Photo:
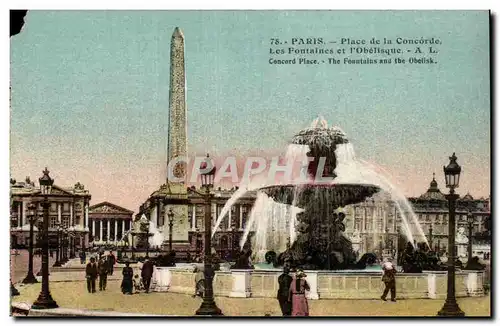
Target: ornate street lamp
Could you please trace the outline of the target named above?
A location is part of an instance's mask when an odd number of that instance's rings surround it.
[[[174,214],[171,208],[170,208],[168,213],[169,225],[169,251],[172,252],[172,246],[173,230],[173,226]]]
[[[28,204],[28,219],[30,227],[29,234],[29,253],[28,272],[26,278],[21,282],[26,284],[39,283],[33,273],[33,255],[34,229],[34,225],[38,219],[37,206],[33,203]]]
[[[41,291],[37,299],[30,308],[33,309],[42,309],[57,308],[58,306],[56,302],[52,297],[49,290],[49,243],[48,236],[49,214],[50,203],[48,200],[48,196],[51,192],[51,190],[54,180],[49,176],[49,172],[46,167],[43,173],[43,175],[39,180],[41,190],[41,194],[45,197],[42,203],[43,211],[42,245],[42,284]]]
[[[459,308],[455,294],[455,262],[456,258],[455,251],[455,231],[456,227],[455,222],[455,209],[456,201],[459,196],[455,192],[455,188],[458,188],[461,168],[456,162],[457,158],[454,152],[450,159],[449,165],[443,168],[445,176],[446,187],[451,189],[450,190],[449,194],[445,196],[448,201],[449,207],[448,241],[448,258],[447,265],[448,263],[447,282],[447,295],[446,300],[442,308],[438,313],[439,316],[463,316],[466,314]]]
[[[203,297],[203,301],[200,307],[196,312],[196,315],[223,315],[222,311],[217,306],[214,300],[213,289],[213,278],[215,274],[212,266],[211,235],[212,228],[211,223],[211,199],[213,195],[211,193],[211,188],[213,188],[216,168],[212,161],[207,153],[207,158],[201,163],[200,167],[202,186],[205,190],[204,196],[205,200],[205,219],[204,223],[205,227],[205,239],[204,248],[205,252],[204,265],[204,275],[205,289]]]
[[[472,233],[475,220],[473,213],[470,211],[469,211],[467,216],[468,228],[468,259],[469,261],[472,257],[472,240],[473,235]]]
[[[61,225],[59,221],[57,221],[53,224],[55,225],[56,233],[57,244],[56,245],[56,260],[53,265],[53,267],[60,267],[62,266],[61,259],[61,254],[62,250],[61,243],[61,239],[60,235],[61,231]]]

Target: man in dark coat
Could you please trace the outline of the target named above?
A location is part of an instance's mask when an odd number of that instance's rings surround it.
[[[148,293],[151,282],[151,279],[153,275],[154,267],[153,262],[148,258],[147,257],[142,267],[142,270],[141,275],[145,289],[145,292]]]
[[[105,257],[104,257],[99,260],[98,266],[99,280],[99,290],[102,291],[106,290],[107,282],[107,275],[109,271],[108,263]]]
[[[292,304],[290,300],[289,301],[289,296],[290,286],[293,279],[289,274],[290,270],[288,266],[285,266],[283,270],[283,274],[280,275],[278,279],[279,287],[277,294],[277,299],[278,299],[283,316],[290,316],[292,311]]]
[[[95,293],[96,291],[95,286],[96,288],[96,279],[98,274],[98,270],[97,265],[95,262],[95,258],[93,257],[92,257],[86,267],[86,271],[87,287],[89,293]]]
[[[113,275],[113,272],[114,266],[116,262],[116,258],[111,250],[108,256],[107,255],[107,260],[109,268],[109,275]]]

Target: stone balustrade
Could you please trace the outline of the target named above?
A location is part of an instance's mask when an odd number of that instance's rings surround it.
[[[313,300],[320,299],[375,299],[379,298],[384,288],[384,284],[381,280],[382,272],[370,271],[343,272],[335,271],[306,271],[307,279],[311,289],[307,294],[308,298]],[[213,283],[214,295],[219,296],[242,298],[253,297],[275,297],[278,289],[278,277],[282,272],[274,270],[232,270],[228,271],[216,271]],[[396,275],[397,298],[402,299],[418,298],[441,299],[446,298],[447,286],[447,272],[438,272],[430,271],[417,274],[400,274]],[[195,282],[195,274],[190,268],[168,267],[160,267],[155,269],[152,286],[154,291],[163,292],[167,291],[177,293],[194,294]],[[484,271],[462,271],[456,273],[456,297],[479,296],[484,295],[483,285]]]

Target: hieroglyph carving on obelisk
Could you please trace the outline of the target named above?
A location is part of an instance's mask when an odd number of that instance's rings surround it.
[[[169,107],[168,153],[167,164],[178,158],[184,161],[176,164],[170,169],[177,181],[186,182],[187,160],[187,117],[186,94],[185,60],[184,55],[184,35],[180,29],[176,26],[171,39],[170,83]],[[167,182],[170,177],[167,171]]]

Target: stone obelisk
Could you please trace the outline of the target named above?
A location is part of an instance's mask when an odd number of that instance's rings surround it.
[[[184,53],[184,36],[179,27],[175,27],[171,40],[170,80],[169,107],[168,153],[167,164],[176,158],[184,158],[187,162],[187,120],[186,89],[185,62]],[[183,163],[175,164],[172,171],[176,179],[183,179],[182,183],[186,183],[187,164]],[[169,181],[167,172],[167,182]]]
[[[172,237],[174,249],[176,250],[183,246],[189,246],[189,239],[188,234],[190,223],[188,219],[188,205],[183,202],[179,202],[179,198],[187,202],[187,189],[187,117],[186,94],[186,82],[184,48],[184,36],[181,30],[176,26],[171,39],[169,113],[167,167],[168,167],[166,184],[162,186],[157,194],[160,198],[163,197],[163,206],[159,201],[155,210],[157,220],[160,220],[160,215],[163,215],[163,221],[169,221],[168,213],[172,212],[175,226],[171,231],[169,224],[165,222],[161,229],[164,235],[164,241],[170,238],[169,233],[172,232]],[[176,158],[180,159],[178,163],[171,167]]]

